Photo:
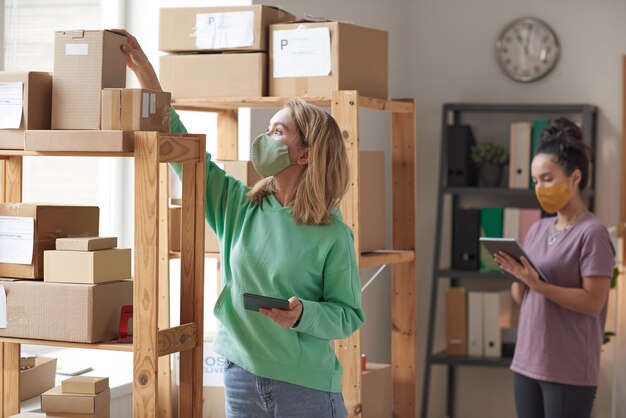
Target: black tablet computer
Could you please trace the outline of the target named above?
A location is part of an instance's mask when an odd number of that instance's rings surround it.
[[[517,240],[510,238],[500,238],[480,237],[479,240],[482,243],[492,256],[497,252],[501,251],[508,254],[519,262],[521,256],[524,256],[538,273],[541,280],[548,282],[547,277],[543,273],[532,261],[525,252]]]
[[[289,301],[284,299],[280,299],[256,294],[248,293],[243,293],[244,307],[248,310],[257,311],[261,308],[268,309],[277,308],[283,310],[289,310]]]

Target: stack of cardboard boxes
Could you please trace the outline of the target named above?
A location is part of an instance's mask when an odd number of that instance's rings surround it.
[[[57,386],[41,395],[41,410],[45,412],[47,418],[110,418],[110,391],[108,382],[108,378],[84,376],[78,376],[64,380],[61,386]]]

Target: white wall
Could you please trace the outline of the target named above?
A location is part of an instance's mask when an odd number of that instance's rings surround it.
[[[598,145],[596,157],[597,179],[596,212],[607,225],[617,222],[619,213],[619,161],[621,122],[621,57],[626,51],[626,25],[622,24],[626,13],[626,2],[618,0],[586,1],[528,0],[524,1],[502,0],[478,0],[470,1],[441,0],[433,1],[422,0],[410,3],[408,13],[411,22],[410,75],[406,85],[417,101],[418,169],[418,243],[419,267],[418,312],[420,336],[419,349],[420,375],[429,300],[432,251],[437,186],[434,181],[438,172],[441,106],[445,102],[461,101],[472,102],[526,102],[555,103],[587,102],[599,105]],[[510,80],[501,72],[495,58],[495,40],[503,28],[513,19],[528,15],[541,18],[553,27],[562,44],[562,55],[555,71],[546,78],[531,84],[520,84]],[[514,416],[510,404],[512,397],[512,380],[508,371],[466,368],[460,373],[458,399],[460,418]],[[603,357],[602,380],[596,404],[595,417],[611,417],[611,389],[612,370],[618,370],[621,376],[626,375],[623,361],[611,365],[610,360],[618,343],[623,347],[623,342],[614,342],[606,348]],[[431,417],[443,416],[445,407],[441,393],[446,388],[440,383],[432,388]],[[625,416],[623,403],[615,416]],[[445,381],[443,373],[437,373],[436,380]],[[440,337],[438,342],[441,349],[443,343]],[[620,391],[624,390],[622,377]]]

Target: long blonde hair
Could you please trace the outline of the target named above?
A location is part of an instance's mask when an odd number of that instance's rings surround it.
[[[327,113],[318,107],[299,99],[291,99],[285,104],[285,108],[289,109],[296,128],[304,145],[309,147],[308,163],[297,184],[291,199],[287,202],[292,208],[292,215],[295,221],[300,224],[330,224],[330,211],[337,206],[347,190],[350,175],[349,166],[345,145],[339,127],[334,119]],[[253,203],[260,205],[265,196],[276,193],[277,187],[274,177],[268,177],[258,182],[247,194]]]

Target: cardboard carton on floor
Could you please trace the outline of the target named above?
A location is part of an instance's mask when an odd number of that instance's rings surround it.
[[[21,112],[15,113],[15,118],[3,119],[3,125],[0,129],[0,149],[24,149],[24,131],[28,129],[50,129],[52,90],[52,77],[50,73],[44,72],[0,72],[0,97],[9,94],[14,98],[13,93],[18,92],[22,102]],[[20,106],[16,105],[12,110],[19,111]],[[3,108],[3,112],[8,111]],[[5,117],[9,116],[5,113]]]
[[[52,129],[100,129],[101,111],[101,89],[106,88],[124,88],[126,81],[126,58],[120,47],[127,42],[127,38],[109,31],[95,30],[71,30],[69,31],[56,31],[55,36],[54,67],[54,76],[52,100]]]
[[[110,391],[108,388],[97,394],[84,394],[66,393],[62,392],[61,386],[57,386],[42,394],[41,399],[41,411],[48,413],[75,414],[96,414],[100,411],[109,408],[110,402]]]
[[[131,249],[122,249],[117,248],[97,251],[86,251],[50,250],[44,252],[44,282],[79,283],[95,284],[127,279],[131,279]]]
[[[391,367],[389,364],[367,363],[366,370],[362,372],[362,390],[361,394],[362,404],[362,414],[363,418],[392,418],[392,407],[393,401],[391,371]]]
[[[270,32],[269,96],[282,96],[329,97],[332,91],[341,90],[358,90],[360,95],[378,98],[388,98],[388,32],[341,22],[298,22],[294,23],[270,25]]]
[[[95,343],[118,338],[118,330],[121,306],[133,304],[133,282],[123,281],[100,284],[84,284],[50,283],[27,280],[5,280],[0,281],[6,293],[7,309],[7,327],[0,330],[0,336],[86,343]]]
[[[55,249],[55,239],[70,236],[98,236],[99,220],[99,207],[50,205],[23,203],[0,203],[0,216],[5,217],[5,222],[0,224],[0,233],[3,237],[0,241],[0,277],[9,277],[30,279],[43,278],[43,251]]]
[[[54,387],[55,383],[55,379],[57,359],[55,358],[41,357],[36,357],[34,367],[20,371],[19,386],[20,384],[20,402],[38,395]]]
[[[270,24],[292,21],[296,17],[278,8],[262,5],[253,5],[249,6],[207,7],[160,8],[159,50],[167,52],[215,51],[231,50],[264,52],[268,52],[268,28]]]
[[[166,91],[170,91],[173,99],[216,97],[256,97],[265,96],[267,92],[267,53],[222,53],[218,54],[199,54],[165,55],[160,57],[160,78],[162,86]]]
[[[170,132],[170,93],[143,89],[102,89],[102,107],[101,128],[105,130],[142,131],[151,131]]]

